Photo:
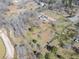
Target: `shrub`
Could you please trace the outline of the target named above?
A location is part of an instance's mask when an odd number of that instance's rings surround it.
[[[38,41],[34,39],[33,38],[32,42],[35,43]]]
[[[51,52],[56,54],[57,50],[58,50],[57,47],[53,46],[51,50]]]

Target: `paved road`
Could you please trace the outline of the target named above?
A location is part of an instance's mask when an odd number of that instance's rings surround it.
[[[6,57],[5,55],[6,59],[13,59],[14,55],[14,48],[10,41],[10,40],[7,35],[6,31],[4,31],[0,30],[0,36],[2,39],[6,48]]]

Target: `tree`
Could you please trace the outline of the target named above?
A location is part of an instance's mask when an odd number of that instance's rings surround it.
[[[37,43],[37,40],[33,39],[32,41],[33,43]]]
[[[52,4],[56,2],[56,0],[49,0],[49,4]]]
[[[46,53],[45,55],[45,59],[49,59],[49,53]]]
[[[72,4],[73,0],[62,0],[62,2],[65,6],[66,7],[72,8]]]
[[[69,7],[72,8],[72,4],[73,0],[69,0]]]

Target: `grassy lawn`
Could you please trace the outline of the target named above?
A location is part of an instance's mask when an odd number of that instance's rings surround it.
[[[5,53],[5,47],[3,42],[0,37],[0,59],[2,59],[4,57]]]

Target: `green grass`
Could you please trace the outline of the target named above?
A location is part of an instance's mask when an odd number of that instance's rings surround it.
[[[3,58],[5,55],[5,47],[3,42],[0,37],[0,59],[4,59]]]

